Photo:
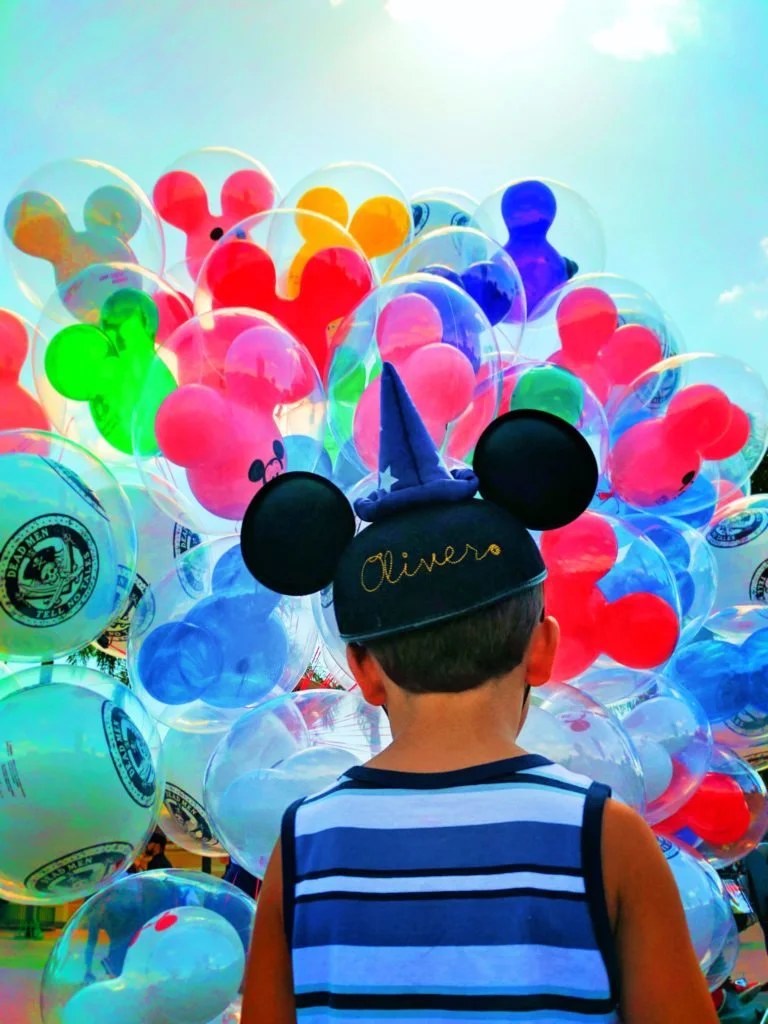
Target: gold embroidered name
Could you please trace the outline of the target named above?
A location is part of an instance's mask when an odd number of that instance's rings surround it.
[[[396,585],[404,579],[413,578],[423,572],[432,573],[434,569],[459,565],[469,558],[479,563],[489,556],[499,556],[503,551],[498,544],[492,543],[483,552],[467,542],[462,553],[458,555],[453,545],[447,545],[441,555],[433,551],[428,558],[423,555],[413,567],[408,563],[409,552],[401,552],[400,561],[396,566],[393,551],[388,550],[369,556],[362,566],[360,580],[363,590],[369,593],[376,593],[384,584]]]

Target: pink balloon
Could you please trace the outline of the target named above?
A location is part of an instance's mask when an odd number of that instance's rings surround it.
[[[664,419],[666,434],[671,444],[699,449],[717,442],[727,432],[731,419],[731,404],[725,393],[713,385],[699,384],[685,387],[671,399]]]
[[[220,393],[203,385],[191,384],[180,388],[170,394],[163,400],[155,419],[155,432],[158,444],[164,456],[177,465],[187,468],[203,465],[213,460],[232,442],[227,403]]]
[[[601,350],[599,355],[601,367],[615,385],[626,385],[631,383],[638,377],[662,358],[662,347],[658,337],[653,331],[642,326],[629,324],[618,328],[610,340]]]
[[[355,409],[353,423],[353,440],[357,453],[364,464],[369,470],[377,469],[378,462],[380,419],[380,379],[376,379],[365,390],[362,394]]]
[[[287,331],[275,324],[263,323],[243,331],[231,345],[226,355],[224,366],[228,394],[234,401],[246,403],[272,412],[277,405],[299,401],[311,391],[312,383],[308,372],[309,354],[302,360],[301,348]]]
[[[443,327],[439,312],[430,300],[424,296],[416,293],[407,293],[394,298],[386,304],[379,316],[376,328],[376,335],[382,360],[391,362],[399,368],[406,359],[421,347],[442,341]]]
[[[731,419],[728,427],[722,436],[716,441],[701,448],[703,458],[716,461],[729,458],[736,454],[743,449],[749,440],[751,432],[751,424],[748,416],[745,411],[735,404],[730,403]]]
[[[598,288],[578,288],[566,295],[559,304],[556,315],[557,326],[563,351],[566,355],[567,361],[586,362],[593,361],[604,344],[610,340],[618,326],[618,313],[612,298]],[[566,361],[561,365],[568,366]]]
[[[438,343],[424,346],[408,358],[400,368],[401,376],[412,399],[423,418],[447,424],[459,417],[471,403],[475,387],[475,377],[471,363],[459,349],[449,344]]]

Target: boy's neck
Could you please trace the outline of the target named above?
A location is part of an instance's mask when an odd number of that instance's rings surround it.
[[[410,694],[392,684],[387,686],[388,701],[387,706],[394,741],[387,749],[369,762],[370,767],[409,772],[444,772],[517,756],[527,753],[516,742],[523,721],[525,685],[520,672],[516,671],[507,676],[470,691],[454,694]]]

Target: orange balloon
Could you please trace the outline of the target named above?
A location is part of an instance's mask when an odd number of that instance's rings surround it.
[[[354,214],[349,226],[350,233],[360,245],[366,255],[371,259],[392,253],[405,243],[409,234],[411,222],[411,212],[396,198],[388,196],[378,196],[365,201]]]

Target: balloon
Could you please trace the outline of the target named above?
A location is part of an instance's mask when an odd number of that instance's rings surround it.
[[[127,664],[133,687],[156,719],[171,728],[195,732],[216,732],[225,729],[246,709],[292,689],[308,664],[316,640],[307,602],[299,598],[281,597],[263,587],[245,570],[237,538],[228,537],[200,544],[178,559],[169,573],[146,591],[130,625]]]
[[[524,288],[516,266],[504,249],[481,232],[472,227],[450,227],[420,235],[411,245],[397,256],[385,274],[385,281],[410,274],[427,272],[450,281],[467,292],[481,308],[500,337],[500,348],[510,358],[516,353],[520,345],[526,318],[526,304]]]
[[[0,698],[0,728],[7,757],[0,832],[0,897],[15,902],[31,904],[61,904],[89,896],[132,863],[153,827],[160,807],[163,786],[158,738],[154,725],[137,698],[123,685],[93,670],[56,664],[45,669],[32,668],[10,677]]]
[[[615,795],[641,813],[646,809],[641,768],[634,747],[620,723],[597,702],[569,685],[547,685],[531,692],[531,702],[528,715],[518,738],[519,744],[526,750],[543,755],[572,771],[610,786]]]
[[[168,340],[152,363],[134,418],[134,452],[141,459],[141,423],[155,439],[155,457],[138,462],[141,473],[154,474],[176,487],[188,498],[195,519],[206,533],[230,532],[233,523],[240,521],[250,500],[261,486],[292,466],[287,463],[287,439],[293,435],[302,437],[304,467],[314,469],[320,460],[325,423],[325,395],[316,369],[305,348],[268,316],[245,310],[224,310],[187,321]],[[158,374],[166,372],[164,359],[175,361],[177,387],[158,404],[156,400]]]
[[[354,455],[360,477],[378,466],[379,416],[379,375],[384,360],[394,363],[436,444],[452,458],[464,459],[474,447],[478,436],[497,413],[501,387],[499,351],[491,327],[482,311],[464,290],[436,276],[423,274],[395,279],[371,294],[338,328],[328,379],[330,431],[338,448]],[[352,441],[353,453],[346,447]]]
[[[536,319],[546,307],[545,299],[577,273],[602,270],[605,258],[605,245],[602,231],[595,213],[585,200],[568,188],[553,181],[530,179],[508,183],[494,192],[481,203],[474,216],[479,228],[492,238],[504,239],[504,247],[517,265],[525,287],[529,319]]]
[[[81,1024],[86,1020],[106,1020],[129,1024],[224,1024],[236,1010],[246,956],[252,932],[255,909],[254,901],[235,887],[211,875],[181,870],[155,870],[122,877],[81,906],[71,918],[52,950],[44,972],[41,996],[42,1017],[45,1024]]]
[[[666,359],[639,376],[607,414],[615,438],[608,473],[618,497],[639,509],[658,510],[691,489],[701,473],[718,482],[722,501],[723,488],[729,484],[735,493],[748,478],[763,455],[768,427],[768,391],[761,379],[745,365],[729,357],[697,354]],[[698,507],[718,502],[718,492],[702,494]],[[675,391],[666,388],[671,373],[675,380]]]
[[[722,950],[710,967],[706,976],[709,989],[713,993],[724,984],[732,975],[741,950],[740,937],[735,917],[731,915],[726,937]]]
[[[698,788],[673,817],[658,824],[657,829],[666,835],[676,836],[691,845],[716,868],[723,868],[744,858],[763,838],[768,825],[768,803],[765,786],[758,772],[727,747],[716,743],[713,752],[711,767]]]
[[[569,526],[543,534],[540,541],[542,554],[549,571],[545,586],[546,609],[560,622],[561,638],[552,678],[557,681],[566,681],[584,673],[602,653],[628,668],[649,669],[664,663],[673,652],[679,637],[679,600],[671,569],[658,549],[627,524],[592,512],[587,512]]]
[[[550,362],[569,370],[589,385],[599,400],[605,404],[616,389],[627,385],[662,358],[662,346],[656,334],[648,328],[632,324],[621,325],[617,308],[610,296],[598,289],[584,287],[570,292],[559,301],[556,317],[561,346],[550,358]]]
[[[161,821],[161,825],[166,835],[180,847],[196,855],[206,857],[226,857],[226,852],[215,835],[203,802],[203,780],[208,761],[220,738],[218,733],[198,733],[169,730],[163,742],[162,752],[166,774],[166,781]]]
[[[242,717],[221,740],[209,763],[204,786],[205,804],[221,840],[233,857],[251,873],[262,877],[279,831],[283,813],[292,802],[326,787],[351,766],[369,760],[389,742],[389,728],[384,712],[367,704],[358,696],[337,691],[312,690],[286,695],[261,705]]]
[[[17,283],[27,299],[40,309],[47,300],[55,286],[59,290],[62,313],[66,307],[77,318],[80,308],[76,295],[66,295],[66,286],[81,271],[99,264],[118,262],[135,264],[154,272],[162,271],[163,245],[160,224],[147,197],[137,184],[120,171],[98,161],[77,159],[61,161],[44,166],[17,188],[5,211],[6,252]]]
[[[714,870],[693,851],[667,837],[657,836],[657,840],[676,881],[683,905],[693,946],[702,970],[706,974],[718,959],[730,934],[732,916],[721,880]]]
[[[718,568],[718,585],[713,607],[714,614],[732,606],[768,601],[768,495],[758,494],[728,503],[718,512],[706,533],[706,540]]]
[[[383,270],[396,251],[410,242],[413,232],[411,207],[398,184],[382,170],[370,164],[348,162],[326,166],[306,176],[288,192],[281,203],[281,207],[320,214],[346,229],[372,263]],[[297,216],[297,225],[306,244],[296,257],[294,273],[299,273],[301,267],[323,241],[326,233],[319,222],[301,215]]]
[[[573,685],[611,712],[621,723],[634,746],[642,767],[646,801],[645,818],[652,824],[668,818],[685,804],[697,790],[710,766],[712,751],[712,733],[705,711],[692,694],[656,673],[617,667],[610,668],[594,668],[573,681]]]
[[[337,223],[315,213],[280,209],[248,218],[222,237],[207,257],[200,272],[195,295],[195,309],[198,314],[234,307],[256,310],[271,315],[307,348],[321,375],[325,379],[331,339],[336,325],[368,294],[374,283],[371,267],[362,250],[351,235]],[[312,238],[311,252],[305,252],[300,265],[296,265],[297,253],[301,253],[302,237]]]
[[[471,196],[458,190],[443,188],[433,188],[415,194],[411,199],[411,211],[414,228],[414,236],[418,238],[447,227],[476,227],[473,215],[479,203]]]
[[[218,239],[246,218],[266,211],[277,205],[279,192],[274,180],[262,163],[242,152],[224,147],[208,147],[185,154],[173,162],[155,183],[152,194],[155,209],[165,224],[167,244],[173,248],[173,257],[167,261],[173,263],[183,258],[187,278],[191,284],[197,279],[204,260]]]
[[[0,633],[0,656],[9,660],[39,662],[64,656],[92,642],[120,611],[128,597],[136,569],[136,535],[127,498],[110,472],[94,457],[74,443],[50,434],[30,430],[0,433],[0,479],[3,484],[3,499],[0,503],[0,606],[3,624]]]
[[[36,398],[21,385],[20,376],[29,352],[29,340],[32,330],[25,320],[8,310],[0,309],[0,431],[22,429],[50,431],[51,427],[48,417]]]

